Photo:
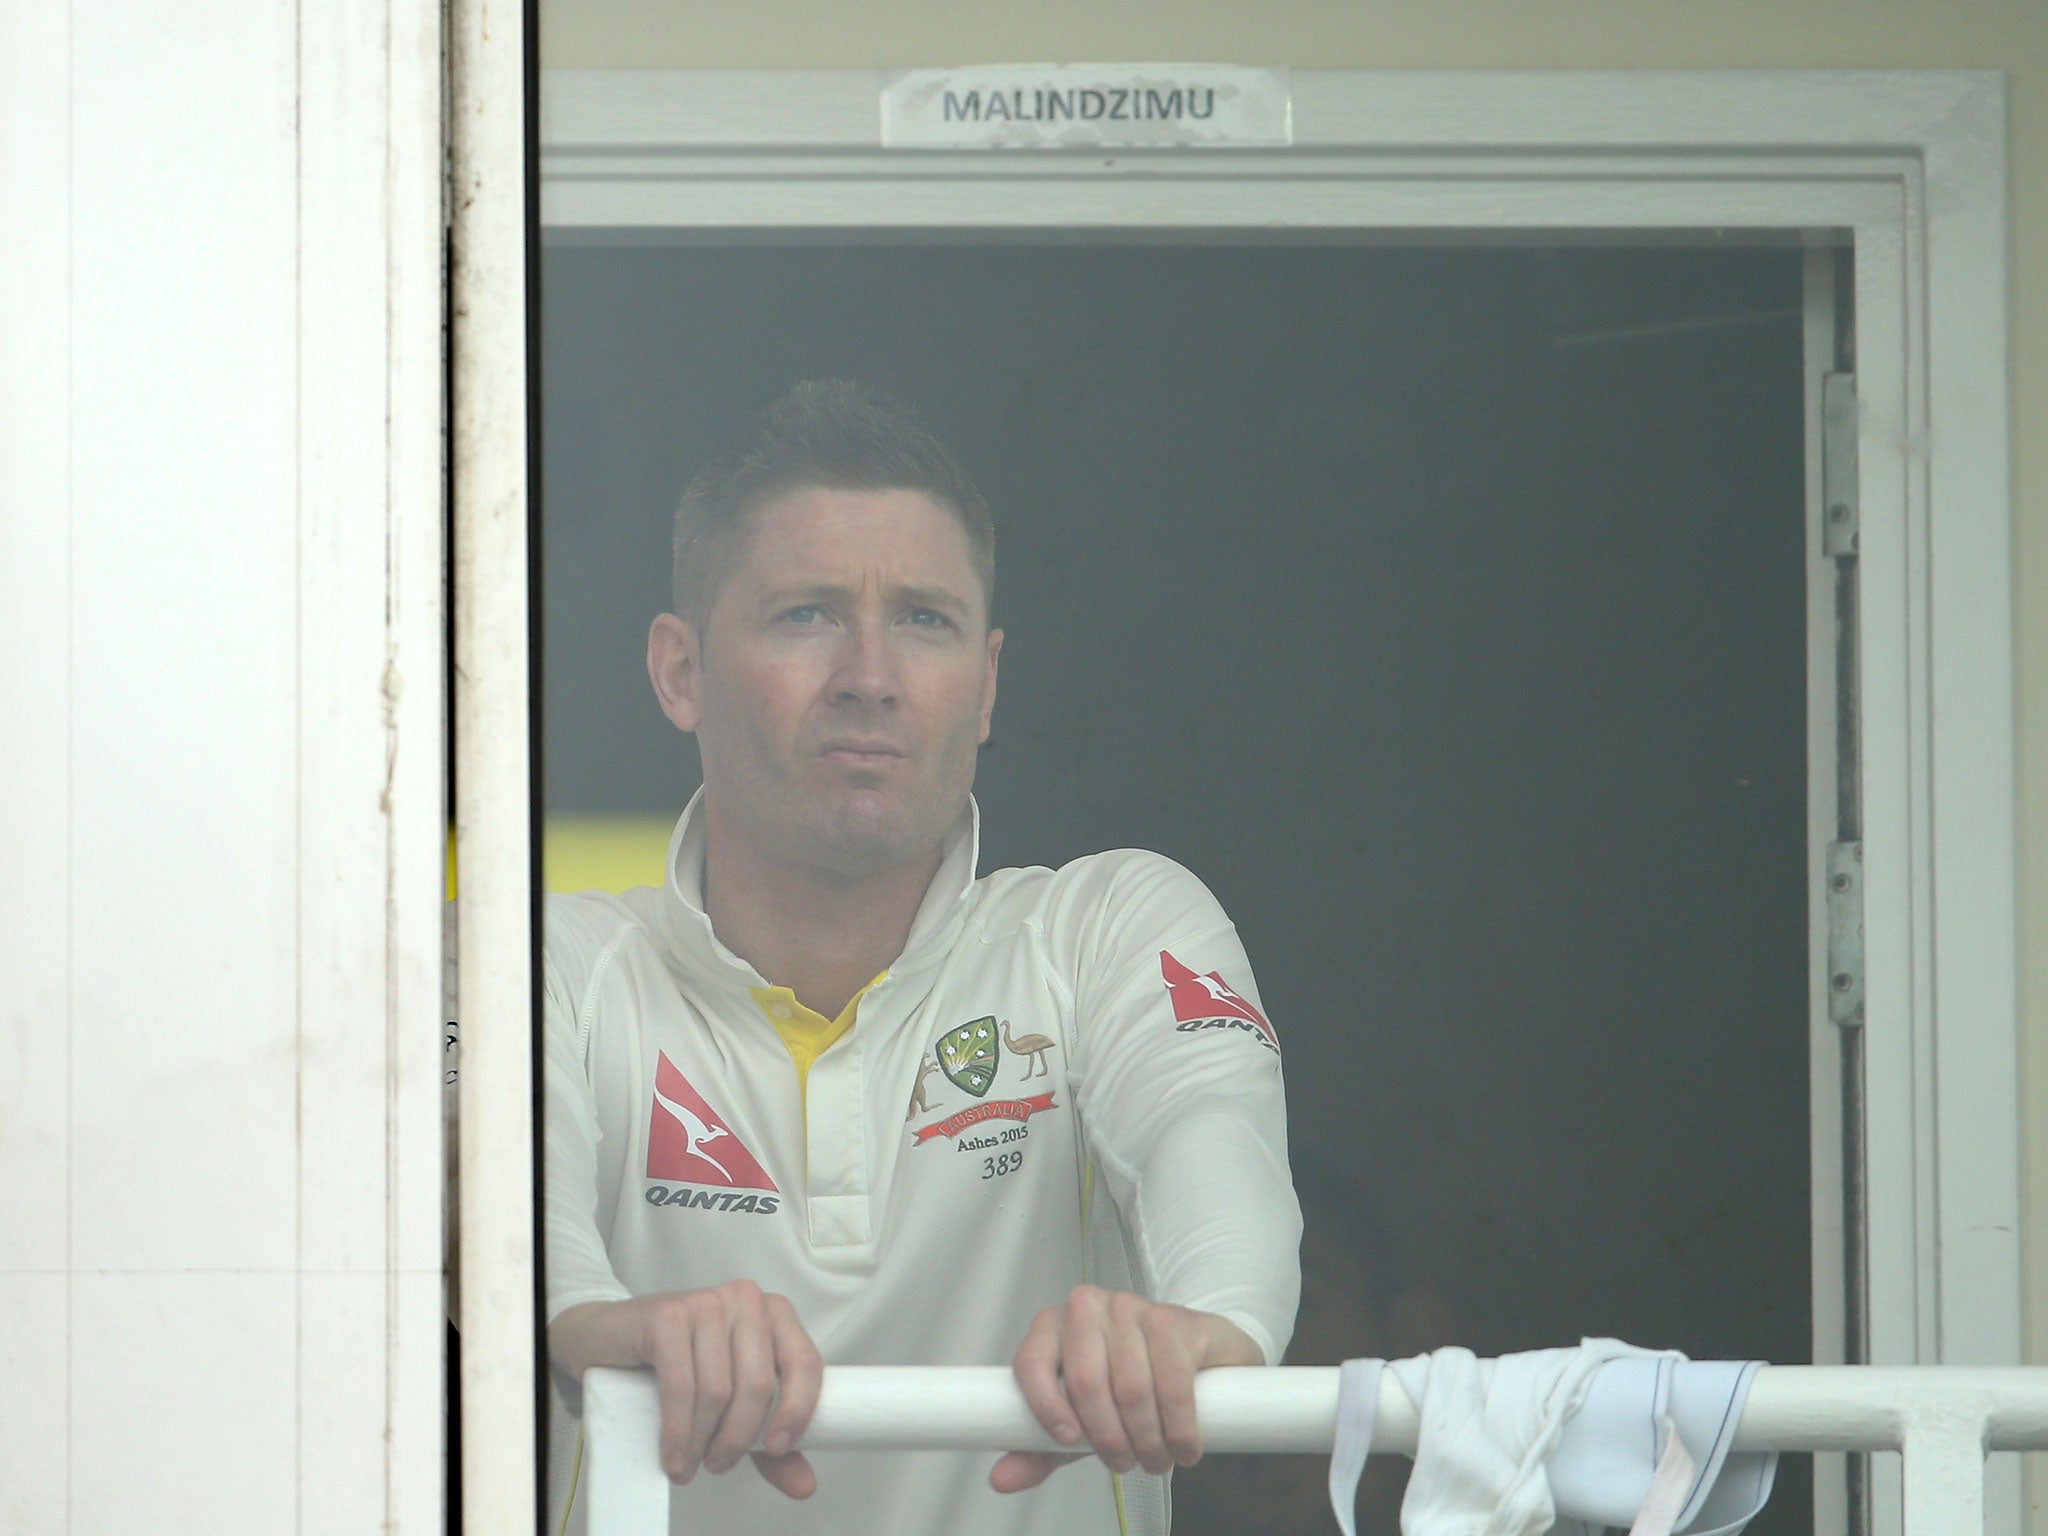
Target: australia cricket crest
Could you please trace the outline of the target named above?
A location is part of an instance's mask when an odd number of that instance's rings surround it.
[[[940,1066],[950,1081],[977,1098],[985,1095],[995,1079],[1000,1060],[1000,1051],[995,1017],[987,1016],[959,1026],[940,1038],[935,1049]]]

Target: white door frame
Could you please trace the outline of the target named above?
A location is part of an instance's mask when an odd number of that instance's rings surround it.
[[[1508,239],[1565,237],[1854,243],[1860,420],[1860,577],[1871,1353],[1877,1363],[2011,1364],[2021,1360],[2013,643],[2007,368],[2005,86],[1995,71],[1831,71],[1488,73],[1293,72],[1294,145],[1286,150],[885,150],[880,147],[880,72],[557,71],[543,78],[542,222],[552,236],[650,225],[706,234],[774,230],[816,239],[864,229],[943,232],[1164,231],[1179,238]],[[1993,1520],[2015,1529],[2018,1485],[1994,1468]],[[476,812],[523,838],[528,805],[508,801]],[[457,591],[458,605],[502,602],[489,585]],[[508,948],[499,963],[523,973],[527,957]]]

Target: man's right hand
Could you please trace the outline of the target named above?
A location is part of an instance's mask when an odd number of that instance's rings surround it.
[[[700,1468],[715,1474],[729,1470],[759,1439],[767,1448],[751,1457],[768,1483],[792,1498],[807,1498],[816,1490],[816,1475],[805,1457],[794,1448],[816,1407],[822,1380],[823,1360],[786,1297],[765,1292],[751,1280],[735,1280],[707,1289],[582,1304],[567,1309],[548,1326],[549,1347],[556,1366],[578,1380],[589,1366],[653,1367],[662,1411],[660,1461],[666,1475],[678,1485],[690,1482]]]

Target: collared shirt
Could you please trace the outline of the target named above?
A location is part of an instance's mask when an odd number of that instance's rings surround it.
[[[1201,883],[1171,860],[1131,849],[975,879],[978,821],[972,804],[953,830],[901,956],[835,1020],[793,1049],[774,1010],[795,1000],[720,943],[702,906],[702,833],[694,802],[676,827],[665,888],[549,899],[544,946],[547,1310],[749,1278],[789,1298],[829,1364],[1006,1364],[1034,1316],[1086,1278],[1226,1316],[1277,1361],[1297,1303],[1299,1218],[1288,1177],[1279,1049],[1233,927]],[[696,1479],[673,1497],[676,1531],[1005,1536],[1104,1533],[1163,1522],[1163,1497],[1128,1477],[1122,1499],[1099,1463],[1080,1463],[1021,1496],[991,1492],[986,1454],[818,1453],[819,1493],[799,1503],[776,1494],[748,1467]]]

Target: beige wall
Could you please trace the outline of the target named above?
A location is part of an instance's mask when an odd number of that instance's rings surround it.
[[[2023,1127],[2037,1127],[2048,1104],[2048,945],[2029,943],[2048,898],[2048,547],[2048,173],[2048,0],[1387,0],[1339,4],[1299,0],[1181,0],[1175,4],[1104,0],[893,0],[787,0],[762,8],[699,0],[542,0],[542,62],[549,67],[840,68],[1019,60],[1183,59],[1332,68],[1990,67],[2008,70],[2011,96],[2012,344],[2019,698]],[[2031,1135],[2025,1192],[2029,1359],[2048,1363],[2048,1230],[2048,1134]],[[2041,1503],[2048,1477],[2032,1486],[2033,1529],[2048,1530]]]

